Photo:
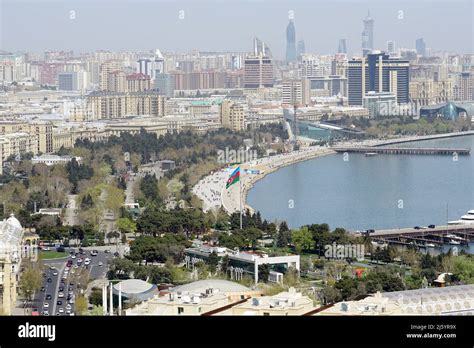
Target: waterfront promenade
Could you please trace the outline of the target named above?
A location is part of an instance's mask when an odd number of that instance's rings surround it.
[[[252,210],[251,207],[245,204],[247,192],[251,189],[255,182],[263,178],[268,174],[288,165],[326,155],[336,153],[335,148],[366,147],[377,147],[392,144],[417,141],[445,138],[469,135],[474,135],[474,131],[469,131],[465,132],[451,133],[423,136],[412,136],[384,139],[351,140],[349,141],[339,142],[332,147],[320,146],[312,146],[304,147],[300,150],[272,156],[265,157],[249,162],[241,164],[242,174],[241,178],[242,190],[242,204],[244,207]],[[197,195],[203,202],[203,210],[208,211],[212,209],[223,207],[226,212],[231,213],[240,210],[240,184],[236,184],[225,190],[226,182],[230,173],[224,168],[207,176],[197,183],[193,188],[193,193]],[[255,169],[260,171],[260,174],[249,174],[245,173],[245,169]],[[308,143],[308,139],[302,138],[303,143]],[[237,167],[234,164],[232,168]]]

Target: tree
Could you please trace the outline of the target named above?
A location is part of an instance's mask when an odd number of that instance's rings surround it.
[[[75,301],[75,311],[77,315],[83,315],[86,313],[87,309],[87,299],[83,296],[78,296]]]
[[[291,240],[291,231],[290,231],[286,222],[282,222],[280,225],[277,238],[277,246],[280,247],[287,247]]]
[[[303,226],[303,227],[299,229],[292,232],[292,240],[295,247],[295,249],[298,254],[302,252],[304,250],[309,250],[313,248],[314,242],[312,237],[312,233],[309,230],[307,226]]]
[[[219,263],[220,258],[214,250],[211,254],[210,252],[207,262],[209,266],[209,269],[211,273],[215,273],[217,269],[217,267]]]
[[[35,291],[40,289],[42,284],[42,276],[41,267],[28,261],[24,261],[24,270],[21,276],[19,284],[20,290],[22,295],[27,301],[31,301],[32,296]]]
[[[121,218],[117,220],[116,225],[119,230],[122,234],[129,233],[136,233],[137,229],[137,224],[132,220],[128,218]]]
[[[270,272],[270,265],[268,264],[261,264],[263,265],[259,265],[258,270],[259,280],[260,280],[266,283],[268,280]]]

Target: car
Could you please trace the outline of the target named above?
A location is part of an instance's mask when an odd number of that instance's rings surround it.
[[[117,252],[116,251],[113,255],[115,256],[113,257],[119,257],[119,253]]]
[[[73,274],[75,274],[75,270],[73,268],[70,273]]]
[[[50,248],[48,247],[42,247],[42,250],[45,251],[50,251]]]
[[[71,281],[69,284],[70,286],[74,286],[75,284],[75,283]]]
[[[57,311],[56,316],[60,316],[60,313],[58,312]]]
[[[47,280],[48,283],[51,283],[52,281],[51,277],[50,279],[49,277]]]
[[[67,278],[67,276],[65,273],[62,278],[64,280],[68,279]]]
[[[64,291],[64,287],[60,286],[58,289],[59,293],[60,292]]]
[[[103,262],[99,262],[98,265],[99,266],[103,266]]]
[[[53,277],[54,276],[58,276],[58,270],[57,272],[56,270],[52,272]]]
[[[374,233],[376,231],[373,229],[368,229],[366,232],[370,234],[370,233]]]
[[[104,250],[104,253],[110,253],[110,251],[111,250],[108,249]]]
[[[71,256],[72,259],[76,259],[76,257],[74,254],[72,255]]]
[[[64,293],[63,292],[59,292],[58,294],[58,298],[63,298],[64,297]]]
[[[73,307],[69,304],[66,305],[66,310],[71,310],[72,308]]]
[[[62,301],[60,300],[58,300],[57,303],[57,305],[61,306],[62,305]]]
[[[72,310],[68,309],[66,310],[66,314],[71,315],[71,311]]]
[[[90,264],[90,261],[86,260],[85,262],[84,260],[84,265],[87,266]]]
[[[41,287],[41,290],[39,291],[44,292],[46,291],[46,288],[45,287]]]
[[[47,274],[45,273],[41,274],[44,276],[42,277],[47,277]]]
[[[429,225],[428,227],[432,229],[436,227],[434,224]]]
[[[64,308],[61,307],[58,309],[59,313],[64,313]]]
[[[69,291],[68,294],[69,295],[71,296],[75,293],[73,291]]]
[[[45,310],[47,311],[43,311],[42,314],[44,316],[49,316],[49,311]]]
[[[47,300],[51,300],[52,299],[52,295],[51,294],[47,294],[45,298]]]
[[[74,298],[72,298],[69,300],[69,304],[74,304]]]
[[[43,308],[49,308],[49,303],[48,302],[44,302],[43,304]]]
[[[415,225],[414,229],[418,230],[422,228],[420,226],[416,226]]]
[[[74,269],[77,269],[79,267],[76,263],[76,265],[74,265]]]
[[[51,269],[49,270],[55,270],[55,267],[51,265],[49,268]]]
[[[68,291],[73,291],[73,286],[69,286],[68,289]]]

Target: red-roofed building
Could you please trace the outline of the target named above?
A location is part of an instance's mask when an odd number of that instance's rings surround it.
[[[151,89],[151,79],[149,75],[146,75],[142,73],[134,73],[126,76],[127,81],[128,91],[133,92],[139,92],[149,90]]]

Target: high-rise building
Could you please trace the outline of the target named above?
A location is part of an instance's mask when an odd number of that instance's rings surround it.
[[[297,44],[297,56],[298,60],[301,60],[303,54],[305,54],[305,45],[304,40],[299,40]]]
[[[282,103],[290,105],[301,105],[305,106],[309,104],[310,100],[310,82],[308,78],[304,77],[300,79],[291,79],[283,81],[282,86]]]
[[[455,100],[460,100],[467,101],[474,100],[474,75],[469,72],[461,72],[456,76],[456,80],[454,90],[454,96]]]
[[[244,88],[254,88],[269,87],[273,87],[274,81],[272,60],[266,56],[258,55],[260,56],[249,56],[245,58],[244,69]]]
[[[108,74],[107,89],[108,91],[117,92],[126,92],[127,90],[127,85],[126,74],[124,71],[118,70],[112,72]]]
[[[241,131],[245,129],[245,112],[243,106],[239,104],[233,102],[229,100],[224,100],[219,107],[219,112],[220,122],[224,127],[232,129],[234,131]]]
[[[363,98],[368,91],[379,92],[392,92],[396,97],[397,104],[409,103],[409,61],[396,58],[390,58],[388,54],[382,53],[373,53],[361,59],[354,59],[349,61],[348,70],[348,97],[349,105],[363,105]]]
[[[73,91],[77,89],[77,74],[74,72],[63,72],[58,74],[58,89],[64,91]]]
[[[422,57],[426,56],[426,46],[425,42],[423,38],[420,38],[416,40],[416,48],[417,54],[422,56]]]
[[[338,53],[342,53],[347,54],[347,52],[346,39],[339,39],[338,48]]]
[[[295,40],[296,35],[295,26],[293,20],[290,20],[289,24],[287,25],[286,32],[287,41],[286,46],[286,61],[288,62],[292,62],[296,61],[297,57],[296,46],[296,38]]]
[[[170,74],[156,74],[154,83],[154,87],[157,91],[158,89],[158,94],[168,97],[173,97],[174,93],[174,79],[172,75]]]
[[[110,60],[101,64],[99,70],[99,89],[104,91],[109,90],[108,86],[108,82],[109,74],[115,71],[122,70],[122,62],[120,61],[114,60]]]
[[[370,17],[370,13],[369,11],[367,17],[363,20],[364,28],[362,34],[362,52],[364,57],[368,55],[374,48],[374,21],[375,20]]]
[[[127,91],[134,92],[139,92],[146,91],[151,89],[151,84],[150,77],[151,76],[140,73],[135,73],[126,76],[127,86]]]
[[[266,43],[259,39],[255,37],[254,40],[253,44],[254,50],[254,55],[256,56],[261,55],[266,56],[270,58],[272,58],[272,54],[270,49],[269,48],[266,44]]]
[[[396,52],[396,48],[395,41],[387,41],[386,44],[386,49],[387,53],[391,54],[395,54]]]

